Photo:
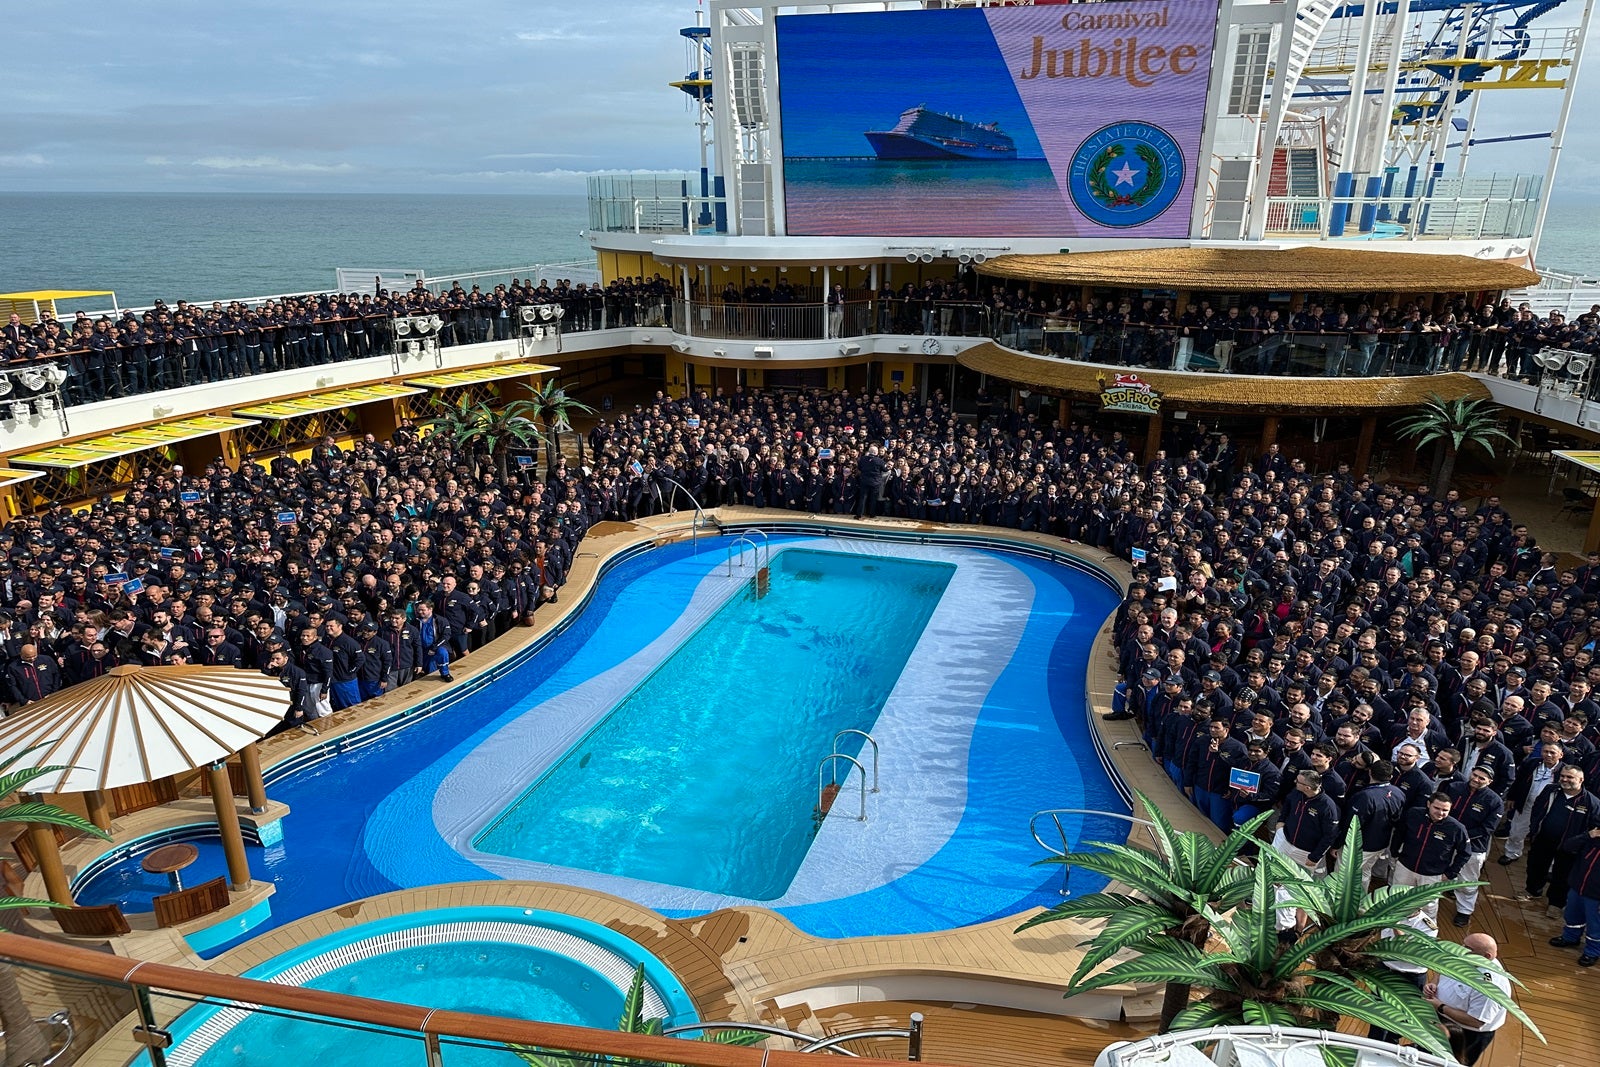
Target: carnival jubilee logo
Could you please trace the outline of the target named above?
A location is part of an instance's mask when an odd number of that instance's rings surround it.
[[[1104,126],[1089,136],[1074,153],[1070,166],[1069,191],[1074,204],[1087,218],[1103,226],[1126,227],[1142,225],[1160,216],[1175,201],[1183,180],[1184,160],[1177,142],[1163,128],[1141,121],[1125,121]]]
[[[1119,373],[1108,383],[1105,378],[1100,378],[1102,410],[1153,415],[1160,413],[1162,396],[1135,373]]]

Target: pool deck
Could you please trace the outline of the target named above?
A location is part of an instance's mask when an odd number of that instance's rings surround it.
[[[987,1011],[996,1024],[1023,1013],[1085,1051],[1129,1035],[1117,1019],[1152,1019],[1160,1000],[1152,989],[1117,987],[1064,1003],[1059,991],[1075,967],[1087,929],[1079,923],[1059,923],[1017,935],[1022,915],[969,927],[923,934],[837,939],[810,936],[767,908],[730,908],[677,920],[604,893],[547,883],[493,880],[411,889],[360,900],[286,925],[206,963],[193,954],[180,937],[156,930],[117,951],[152,960],[237,974],[292,946],[361,922],[406,912],[479,904],[506,904],[568,912],[628,935],[662,958],[680,976],[706,1019],[760,1019],[822,1037],[861,1009],[869,1021],[874,1002],[953,1004],[976,1034]],[[608,560],[637,546],[691,540],[693,512],[680,512],[631,523],[599,523],[581,544],[558,604],[541,607],[533,625],[506,635],[455,665],[456,688],[490,674],[580,610]],[[750,508],[721,508],[711,514],[722,526],[769,525],[896,532],[935,540],[962,536],[1026,543],[1075,555],[1120,581],[1127,580],[1127,565],[1103,552],[1043,535],[895,520],[862,520]],[[363,705],[317,721],[320,738],[292,731],[261,743],[263,767],[271,767],[433,699],[445,686],[430,677]],[[112,847],[163,828],[194,821],[199,805],[181,803],[116,819]],[[126,1063],[136,1048],[122,1024],[78,1062],[109,1067]],[[1110,662],[1091,656],[1088,691],[1091,703],[1105,707],[1115,678]],[[1144,781],[1148,760],[1111,752],[1111,757],[1136,788],[1154,789],[1166,781]],[[104,843],[74,841],[63,852],[69,875],[106,850]],[[991,1059],[974,1047],[969,1056],[941,1039],[941,1058],[978,1063]],[[54,924],[44,921],[34,927],[48,937]],[[1062,1045],[1042,1059],[1059,1062]]]

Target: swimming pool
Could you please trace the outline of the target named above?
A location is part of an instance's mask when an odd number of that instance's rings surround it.
[[[622,1013],[624,994],[638,965],[645,967],[643,1016],[666,1019],[669,1026],[696,1020],[693,1001],[668,968],[635,942],[596,923],[562,914],[534,909],[484,906],[433,910],[366,923],[315,940],[245,972],[245,977],[438,1009],[612,1029]],[[339,1028],[298,1016],[248,1012],[234,1007],[203,1007],[183,1015],[173,1028],[175,1045],[165,1056],[170,1067],[271,1067],[314,1059],[318,1067],[356,1067],[417,1059],[418,1050],[412,1037],[372,1030]],[[516,1056],[499,1049],[452,1046],[448,1062],[487,1066],[519,1064]]]
[[[626,876],[647,872],[650,880],[764,901],[786,892],[812,841],[820,756],[834,749],[856,756],[865,739],[843,731],[870,731],[955,570],[954,565],[789,548],[771,556],[769,589],[759,597],[753,584],[732,596],[547,773],[525,792],[472,843],[480,851]],[[708,761],[734,773],[705,774]]]
[[[278,884],[267,928],[358,898],[408,887],[499,877],[560,882],[610,892],[671,915],[697,914],[727,905],[764,903],[817,936],[844,936],[929,931],[980,922],[1055,901],[1059,872],[1031,866],[1040,856],[1026,829],[1031,813],[1049,807],[1126,810],[1095,756],[1083,706],[1085,669],[1094,634],[1118,600],[1108,583],[1086,571],[995,548],[786,534],[772,539],[775,570],[787,552],[854,554],[869,565],[899,561],[947,569],[948,579],[871,725],[882,752],[882,792],[869,797],[867,822],[856,822],[854,780],[813,838],[808,796],[797,823],[806,846],[792,877],[782,873],[758,893],[786,887],[770,898],[671,882],[660,869],[588,870],[591,859],[558,849],[532,858],[480,849],[485,833],[540,782],[600,729],[606,717],[750,583],[750,568],[726,575],[729,539],[678,543],[631,555],[612,566],[567,628],[535,655],[488,679],[441,690],[441,709],[373,740],[330,740],[269,773],[269,793],[290,805],[282,842],[249,852],[254,874]],[[689,762],[702,789],[754,774],[712,747]],[[604,784],[562,794],[567,808],[598,807],[610,798]],[[821,750],[782,762],[813,785]]]

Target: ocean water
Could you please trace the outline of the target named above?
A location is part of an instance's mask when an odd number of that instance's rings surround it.
[[[582,196],[335,194],[172,194],[0,193],[0,291],[46,288],[113,290],[122,306],[144,306],[159,298],[208,300],[332,288],[336,268],[423,269],[429,277],[565,261],[592,261],[593,254],[580,232],[588,226],[587,205]]]
[[[157,298],[208,300],[332,287],[336,267],[426,270],[429,276],[593,258],[582,232],[588,225],[587,208],[582,196],[412,194],[156,194],[2,193],[0,201],[0,291],[46,288],[112,289],[123,306],[145,306]],[[1558,197],[1551,207],[1539,259],[1544,267],[1600,275],[1600,200],[1581,196]]]

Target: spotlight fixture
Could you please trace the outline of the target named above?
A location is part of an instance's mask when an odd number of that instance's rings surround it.
[[[933,262],[935,255],[930,251],[924,251],[919,255],[920,262],[925,264]]]
[[[44,388],[46,384],[45,376],[36,371],[30,370],[22,372],[19,376],[20,383],[31,392],[35,392]]]
[[[726,350],[721,348],[713,349],[713,355],[719,358],[723,358],[727,356]]]
[[[676,351],[680,353],[684,353],[688,352],[691,346],[686,340],[679,340],[672,343],[671,347]]]
[[[538,317],[538,311],[536,307],[532,306],[525,306],[520,309],[520,318],[523,323],[528,324],[535,322]]]
[[[13,390],[14,386],[9,376],[4,375],[0,375],[0,396],[4,396],[10,394]]]
[[[769,346],[758,346],[753,349],[754,358],[773,358],[774,350]]]
[[[42,373],[47,382],[54,386],[59,386],[65,383],[68,376],[66,370],[58,364],[52,363],[43,369]]]
[[[28,403],[24,401],[14,401],[7,405],[11,418],[15,421],[20,421],[28,418],[30,411],[30,407]]]
[[[411,320],[407,318],[397,318],[394,323],[394,331],[397,337],[407,337],[412,331],[412,327]]]
[[[859,344],[850,342],[839,345],[839,352],[841,356],[849,356],[857,354],[861,350]]]

